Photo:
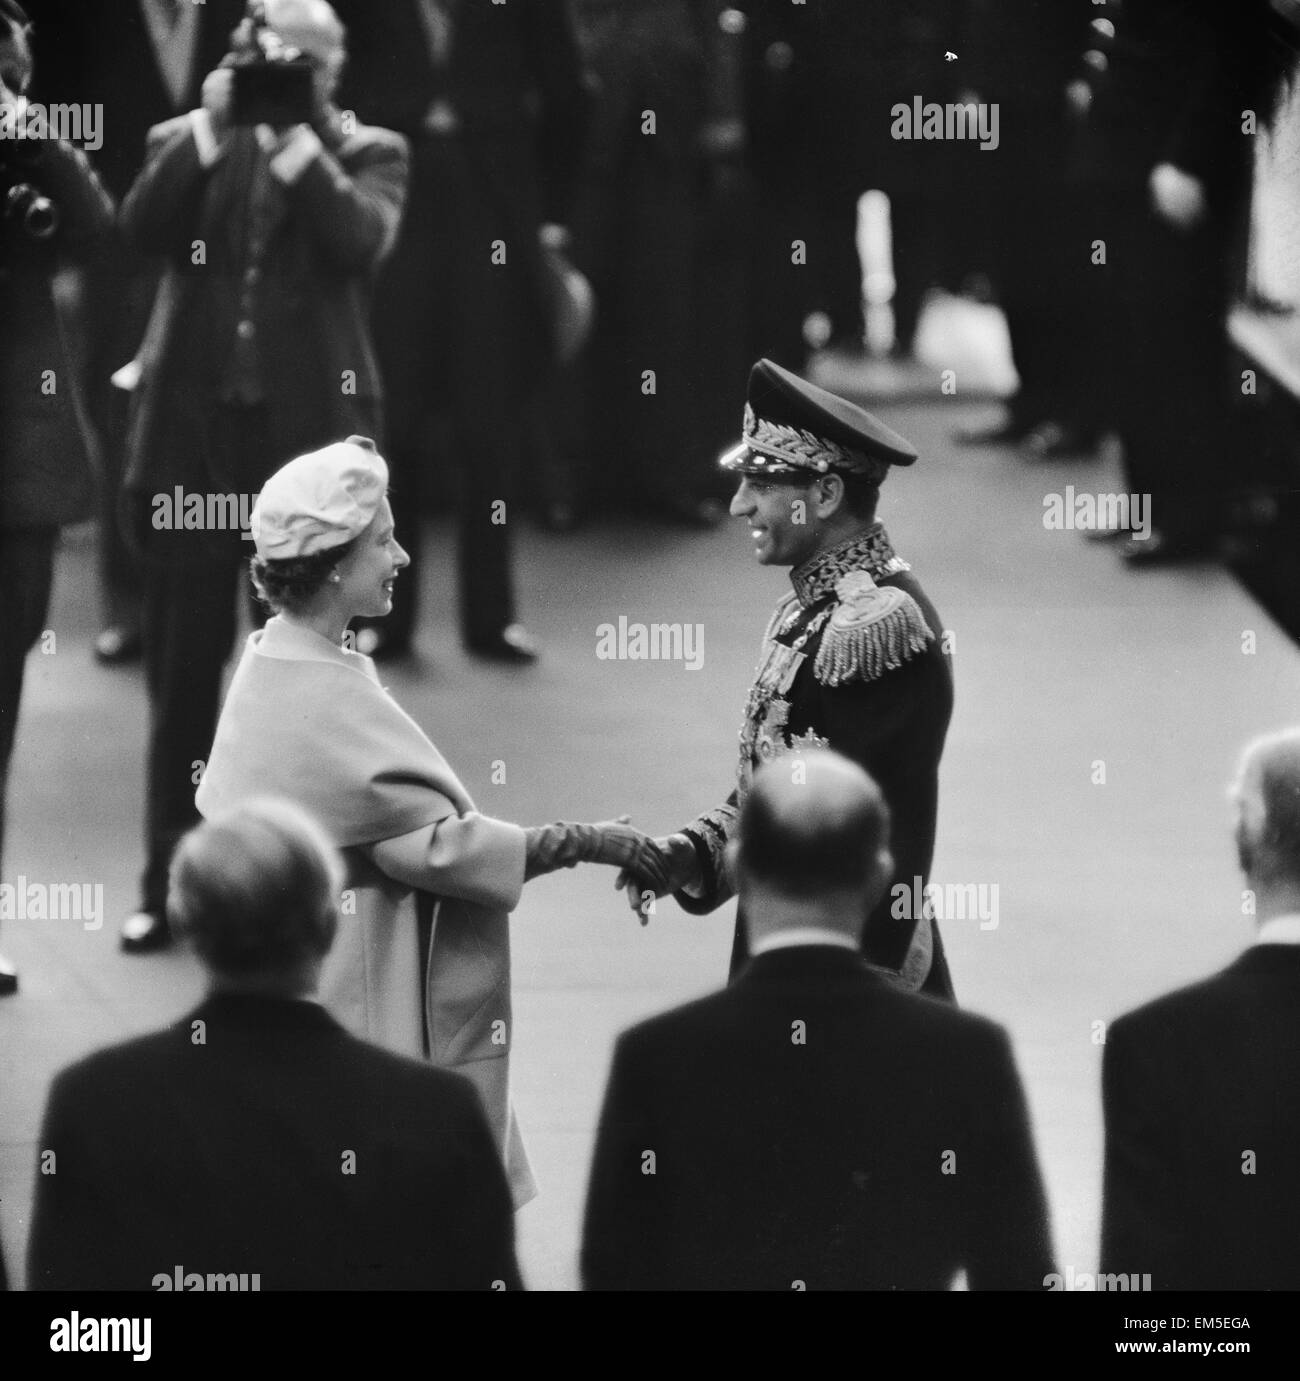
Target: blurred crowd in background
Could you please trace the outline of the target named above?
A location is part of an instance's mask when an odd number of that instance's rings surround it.
[[[1300,8],[1293,0],[580,0],[267,0],[0,0],[0,330],[0,609],[0,820],[27,655],[44,631],[60,530],[95,521],[102,623],[94,652],[107,665],[143,660],[150,708],[144,862],[139,905],[121,934],[128,953],[165,948],[167,863],[194,819],[194,772],[208,754],[247,587],[242,523],[212,522],[212,496],[251,496],[288,458],[352,434],[371,439],[388,460],[403,542],[419,571],[424,514],[455,513],[460,637],[470,654],[508,664],[539,655],[518,609],[511,557],[518,512],[558,534],[605,518],[705,529],[725,517],[728,493],[715,458],[738,434],[742,379],[759,357],[803,373],[831,354],[851,368],[886,361],[919,379],[941,372],[916,352],[931,293],[994,301],[1004,315],[1018,386],[992,427],[952,432],[953,446],[1000,445],[1034,464],[1097,453],[1114,440],[1126,490],[1144,497],[1150,530],[1096,529],[1133,568],[1213,556],[1249,531],[1279,533],[1296,563],[1295,398],[1300,396],[1300,286],[1259,274],[1255,179],[1262,142],[1295,152]],[[296,50],[311,73],[298,114],[250,113],[232,71],[281,51]],[[410,654],[419,638],[419,580],[398,580],[391,616],[360,627],[357,647],[383,659]],[[859,217],[868,190],[889,202],[889,292],[865,293]],[[94,139],[14,132],[34,106],[101,112]],[[1282,929],[1294,940],[1294,879],[1288,876]],[[17,975],[0,959],[0,995],[16,991]],[[1294,744],[1287,744],[1286,800],[1294,802]],[[199,497],[199,522],[184,521],[184,495]],[[869,316],[887,301],[883,335]]]
[[[537,0],[507,6],[460,0],[276,0],[261,7],[238,0],[4,0],[4,100],[101,111],[96,139],[3,141],[5,354],[0,424],[0,601],[18,623],[3,653],[0,751],[8,762],[26,653],[43,628],[59,528],[97,516],[102,662],[145,660],[151,707],[146,915],[159,916],[166,857],[192,816],[190,764],[206,752],[237,624],[240,535],[158,524],[160,494],[251,494],[288,457],[351,433],[372,436],[390,462],[403,539],[419,571],[423,512],[456,513],[460,637],[473,655],[520,664],[538,656],[516,606],[511,550],[518,512],[557,532],[606,516],[705,528],[724,518],[727,491],[714,461],[737,432],[741,379],[759,356],[805,371],[818,353],[912,360],[927,294],[940,290],[996,301],[1005,316],[1019,386],[991,430],[953,434],[954,444],[1009,444],[1032,460],[1084,454],[1117,437],[1127,491],[1145,496],[1151,531],[1104,530],[1133,566],[1203,557],[1257,517],[1294,532],[1294,423],[1265,423],[1230,346],[1229,311],[1241,300],[1293,345],[1297,303],[1248,292],[1252,182],[1261,144],[1295,122],[1296,6],[1288,0],[753,0]],[[310,111],[278,126],[234,111],[229,72],[268,37],[302,51],[313,72]],[[869,189],[888,197],[892,333],[868,332],[858,215]],[[379,658],[409,654],[418,633],[417,578],[399,581],[392,617],[358,631],[358,646]],[[934,107],[949,124],[932,139],[919,116]],[[1300,374],[1300,344],[1274,373]],[[972,127],[954,137],[951,112],[961,107]]]
[[[907,357],[930,289],[992,295],[1006,314],[1020,387],[992,441],[1015,441],[1039,456],[1091,449],[1107,431],[1121,436],[1132,485],[1165,513],[1155,540],[1125,551],[1135,561],[1201,552],[1222,526],[1228,380],[1224,317],[1241,280],[1255,138],[1242,125],[1246,110],[1267,131],[1294,61],[1284,6],[1264,0],[942,0],[724,4],[707,0],[535,0],[508,19],[468,0],[338,0],[348,35],[338,106],[411,141],[406,227],[378,276],[373,325],[386,399],[383,440],[400,484],[427,509],[461,504],[462,630],[469,645],[511,657],[497,635],[514,621],[508,528],[465,491],[523,504],[556,530],[616,509],[652,521],[708,525],[723,516],[714,459],[735,429],[738,385],[750,360],[764,355],[798,370],[814,348],[864,349],[862,273],[857,246],[858,201],[869,187],[890,198],[893,352]],[[103,142],[91,162],[119,204],[143,169],[149,127],[195,106],[245,7],[237,0],[32,1],[35,99],[102,104]],[[90,262],[83,358],[88,423],[99,455],[106,660],[138,649],[140,575],[118,521],[132,381],[114,375],[137,354],[154,301],[159,261],[115,235]],[[895,138],[894,106],[915,101],[997,105],[999,143]],[[566,293],[565,260],[589,283],[595,323],[581,348],[555,337],[585,311]],[[410,581],[392,623],[372,636],[380,653],[407,650],[416,618]],[[519,273],[487,273],[483,244],[498,237],[520,248]]]

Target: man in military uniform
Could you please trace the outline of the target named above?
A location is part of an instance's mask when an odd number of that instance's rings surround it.
[[[953,990],[937,929],[928,915],[916,916],[910,899],[924,894],[934,846],[939,763],[952,708],[952,675],[938,614],[875,517],[880,485],[893,465],[911,465],[918,457],[914,447],[865,411],[764,359],[751,370],[742,441],[722,458],[723,467],[741,477],[730,512],[749,520],[760,564],[790,566],[793,591],[780,601],[769,624],[742,723],[737,785],[726,802],[659,842],[678,903],[691,914],[706,914],[736,894],[723,857],[755,768],[767,759],[813,747],[830,747],[860,763],[879,784],[890,810],[894,882],[869,917],[862,945],[869,961],[898,975],[904,986],[952,1000]],[[733,976],[748,956],[743,918],[738,918],[731,968]]]

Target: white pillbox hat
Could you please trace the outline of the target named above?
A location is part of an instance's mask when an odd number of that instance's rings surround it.
[[[266,481],[252,510],[250,527],[258,556],[265,560],[283,560],[307,556],[343,545],[358,536],[373,519],[388,489],[388,468],[371,439],[355,435],[289,461]]]

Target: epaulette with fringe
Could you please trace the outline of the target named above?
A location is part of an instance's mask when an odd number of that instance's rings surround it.
[[[839,601],[825,625],[814,665],[815,678],[824,685],[835,686],[857,680],[870,682],[895,669],[925,649],[934,636],[914,598],[897,587],[879,587],[866,571],[854,570],[841,577],[834,586]]]

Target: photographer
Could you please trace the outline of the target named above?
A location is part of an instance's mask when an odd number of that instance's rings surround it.
[[[32,78],[31,23],[15,0],[0,0],[0,106],[5,116],[0,146],[0,319],[4,345],[0,350],[0,603],[8,623],[0,642],[0,853],[3,849],[5,793],[27,655],[45,625],[51,587],[54,550],[59,527],[88,518],[93,510],[92,476],[74,402],[74,379],[63,341],[79,324],[60,317],[59,303],[70,304],[78,297],[78,262],[113,226],[113,205],[81,152],[62,140],[27,137],[26,94]],[[0,957],[0,996],[17,991],[17,973]]]
[[[395,241],[407,186],[408,150],[401,136],[344,119],[332,101],[345,58],[343,26],[325,0],[275,0],[251,7],[228,56],[203,82],[202,107],[150,131],[148,159],[122,207],[122,229],[135,248],[164,258],[165,268],[140,356],[141,378],[133,398],[125,485],[129,527],[145,561],[143,640],[150,704],[147,793],[147,856],[140,911],[128,919],[121,940],[128,953],[159,949],[170,941],[164,914],[167,863],[176,839],[194,822],[195,763],[206,759],[215,728],[222,671],[236,636],[236,581],[249,551],[238,530],[178,530],[158,521],[158,495],[252,496],[285,460],[343,436],[380,431],[381,386],[368,326],[372,277]]]

